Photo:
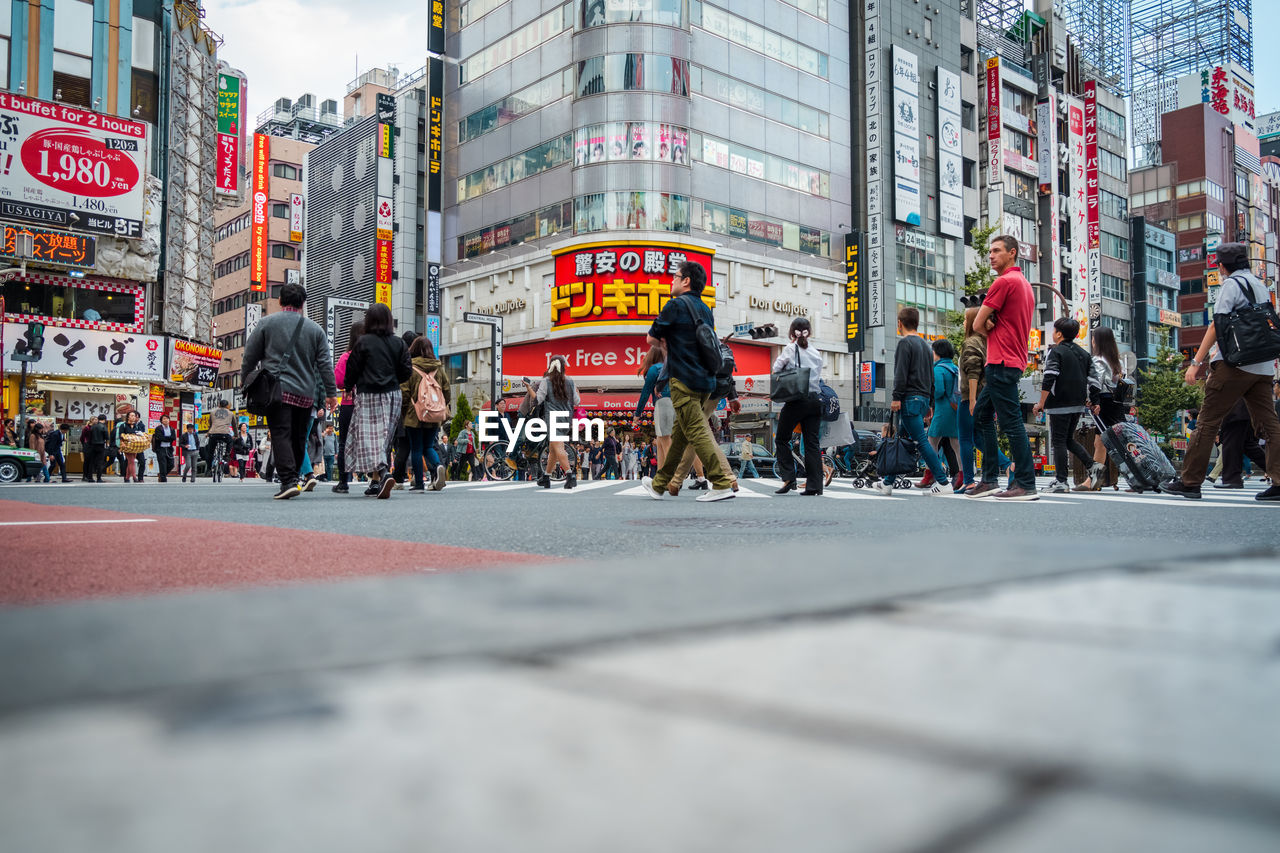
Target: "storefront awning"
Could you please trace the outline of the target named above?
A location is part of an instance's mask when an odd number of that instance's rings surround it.
[[[36,387],[38,391],[49,391],[68,392],[88,394],[113,395],[119,394],[136,395],[139,391],[139,383],[127,384],[104,382],[99,383],[86,381],[81,382],[36,379]]]

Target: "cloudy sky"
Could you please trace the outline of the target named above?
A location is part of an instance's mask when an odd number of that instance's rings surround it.
[[[320,101],[333,97],[341,103],[347,84],[361,72],[390,64],[407,73],[425,64],[425,21],[427,0],[385,0],[368,5],[342,0],[205,0],[206,24],[226,40],[219,56],[249,76],[249,116],[251,121],[279,97],[295,98],[305,92],[315,93]],[[1280,15],[1267,14],[1266,3],[1254,1],[1255,55],[1255,89],[1259,114],[1280,110],[1280,37]]]
[[[248,74],[249,102],[246,117],[251,121],[280,97],[295,98],[310,91],[321,101],[334,97],[341,104],[348,83],[361,72],[393,64],[406,74],[426,64],[426,0],[381,0],[376,4],[353,3],[348,0],[205,0],[205,24],[225,40],[218,57]]]

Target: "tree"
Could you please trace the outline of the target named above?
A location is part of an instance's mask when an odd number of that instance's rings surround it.
[[[474,414],[465,392],[459,394],[456,403],[456,411],[450,423],[448,435],[451,442],[455,439],[466,423],[474,420]]]
[[[1141,403],[1138,408],[1138,422],[1152,434],[1168,436],[1180,411],[1199,408],[1203,400],[1203,389],[1199,386],[1188,386],[1184,380],[1185,371],[1181,352],[1162,347],[1147,370],[1140,372]]]
[[[995,278],[995,274],[990,265],[988,258],[990,240],[997,229],[994,225],[977,226],[971,230],[972,247],[977,257],[973,267],[965,272],[964,296],[972,296],[988,289]],[[964,311],[948,311],[947,316],[947,338],[952,344],[958,354],[962,348]]]

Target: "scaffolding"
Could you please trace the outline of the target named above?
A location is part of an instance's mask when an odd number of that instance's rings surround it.
[[[1129,51],[1130,43],[1125,33],[1131,0],[1055,0],[1056,13],[1062,18],[1078,57],[1083,64],[1086,77],[1108,83],[1127,92],[1127,72],[1131,65]]]
[[[1124,0],[1129,6],[1129,33],[1121,39],[1133,52],[1124,89],[1130,94],[1132,163],[1134,168],[1159,164],[1160,118],[1164,113],[1177,108],[1177,78],[1207,67],[1233,63],[1253,74],[1251,0]]]
[[[1026,67],[1028,63],[1028,40],[1026,36],[1026,17],[1028,13],[1026,0],[975,0],[977,40],[980,53],[985,57],[998,56],[1004,61]]]

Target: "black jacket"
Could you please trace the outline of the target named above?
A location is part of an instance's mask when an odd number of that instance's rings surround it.
[[[45,438],[45,448],[47,453],[55,453],[61,451],[64,441],[64,436],[60,429],[54,429],[49,431]]]
[[[359,339],[348,360],[345,375],[344,389],[364,393],[384,393],[399,389],[401,384],[409,379],[412,370],[407,347],[402,339],[393,335],[384,336],[365,334]]]
[[[109,435],[105,422],[97,421],[91,427],[88,434],[88,444],[96,446],[104,446],[108,443]]]
[[[166,427],[159,425],[155,429],[152,435],[152,448],[154,452],[158,453],[163,449],[172,451],[177,443],[177,434],[172,426]]]
[[[1044,408],[1047,410],[1084,407],[1088,394],[1088,380],[1092,363],[1090,355],[1074,341],[1065,341],[1052,347],[1046,359],[1041,390],[1050,392]]]
[[[899,339],[895,352],[895,378],[892,393],[892,400],[902,402],[909,396],[923,396],[932,404],[933,394],[933,357],[931,345],[918,335],[910,334]]]

